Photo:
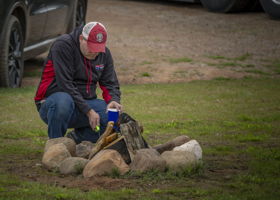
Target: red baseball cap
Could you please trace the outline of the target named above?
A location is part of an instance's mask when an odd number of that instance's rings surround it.
[[[99,53],[100,52],[105,52],[105,49],[107,37],[107,33],[106,29],[103,24],[102,24],[98,22],[90,22],[86,24],[83,29],[82,34],[84,38],[87,42],[87,45],[90,51],[93,52]]]

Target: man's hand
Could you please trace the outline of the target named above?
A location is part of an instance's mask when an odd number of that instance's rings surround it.
[[[122,110],[122,105],[118,103],[115,101],[111,101],[107,106],[107,110],[111,108],[114,108],[121,112]]]
[[[100,117],[98,113],[96,113],[92,108],[87,114],[87,115],[89,119],[89,123],[93,131],[94,129],[95,131],[96,126],[100,126]]]

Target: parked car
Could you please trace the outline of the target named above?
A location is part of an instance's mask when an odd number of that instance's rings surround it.
[[[84,25],[88,0],[8,0],[0,0],[0,87],[20,87],[22,79],[24,67],[24,60],[26,60],[36,56],[48,50],[50,45],[59,35],[70,32],[77,26]]]

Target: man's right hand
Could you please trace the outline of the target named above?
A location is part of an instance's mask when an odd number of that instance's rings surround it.
[[[98,113],[97,113],[92,109],[88,111],[87,115],[89,119],[89,123],[93,131],[94,129],[95,131],[96,126],[100,126],[100,117]]]

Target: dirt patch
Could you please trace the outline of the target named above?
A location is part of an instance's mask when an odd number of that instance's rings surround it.
[[[218,155],[208,155],[203,160],[206,164],[202,170],[201,174],[198,176],[184,177],[176,178],[175,176],[170,178],[160,175],[159,178],[153,175],[143,178],[145,176],[129,176],[121,178],[115,178],[108,176],[102,176],[89,178],[85,178],[81,175],[63,175],[59,173],[52,172],[43,167],[41,163],[41,153],[32,153],[32,154],[23,156],[15,155],[9,155],[8,158],[2,157],[1,162],[0,171],[6,174],[7,173],[17,175],[21,180],[30,181],[62,187],[69,188],[78,188],[84,191],[88,191],[97,189],[116,190],[124,188],[129,188],[141,191],[149,191],[153,188],[161,189],[163,190],[170,187],[170,185],[174,186],[178,185],[178,187],[189,186],[194,183],[203,184],[207,185],[206,183],[202,183],[202,180],[213,183],[216,185],[223,184],[223,181],[230,181],[236,174],[240,174],[240,172],[246,170],[245,165],[246,158],[230,156],[228,156],[222,160]],[[207,147],[207,143],[203,146]]]
[[[102,176],[91,178],[85,178],[81,175],[62,175],[58,173],[52,172],[43,167],[40,160],[38,156],[32,156],[23,160],[18,157],[14,157],[6,162],[3,159],[1,170],[8,172],[6,173],[14,174],[18,176],[22,179],[27,181],[31,181],[63,187],[72,188],[78,188],[84,191],[88,191],[94,189],[103,189],[116,190],[122,188],[129,188],[134,186],[133,181],[130,181],[127,179],[112,178],[108,176]]]
[[[108,43],[115,61],[116,70],[121,84],[132,83],[182,82],[201,79],[206,80],[218,77],[239,78],[246,76],[268,76],[279,77],[279,69],[271,65],[279,57],[280,51],[280,22],[271,20],[262,12],[230,14],[218,14],[207,12],[201,5],[159,0],[155,1],[105,0],[90,0],[88,7],[87,21],[99,21],[105,24],[109,32]],[[23,85],[37,85],[39,81],[38,77],[24,76]],[[26,64],[26,69],[41,66],[41,63],[34,61]],[[190,58],[192,62],[171,62],[171,59],[184,58]],[[46,53],[38,58],[45,58]],[[241,60],[243,55],[249,55]]]
[[[65,177],[61,176],[62,177],[56,176],[52,177],[51,179],[47,176],[40,176],[38,177],[33,179],[38,182],[43,183],[69,188],[78,188],[84,191],[88,191],[94,189],[100,189],[117,190],[123,188],[127,188],[132,187],[131,183],[132,182],[127,180],[123,179],[112,178],[104,176],[97,177],[91,178],[84,178],[81,176],[69,176]],[[30,181],[30,178],[26,179]]]

